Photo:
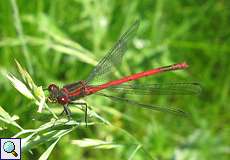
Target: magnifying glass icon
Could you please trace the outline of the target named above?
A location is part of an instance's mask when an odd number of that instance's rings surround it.
[[[10,141],[6,141],[3,145],[3,148],[5,152],[13,154],[16,158],[18,155],[15,151],[15,147],[14,143]]]

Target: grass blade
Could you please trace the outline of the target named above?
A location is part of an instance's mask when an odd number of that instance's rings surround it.
[[[17,78],[10,74],[9,73],[6,77],[10,80],[11,84],[16,88],[14,89],[17,89],[21,94],[30,99],[34,99],[34,97],[31,92],[26,86],[26,85],[19,80]]]
[[[47,160],[52,151],[57,143],[60,139],[59,137],[56,141],[55,140],[51,146],[50,144],[50,147],[43,153],[39,159],[40,160]]]
[[[0,121],[2,121],[6,123],[10,124],[20,129],[20,130],[24,130],[21,126],[16,123],[14,118],[12,117],[0,106]]]
[[[79,140],[72,140],[72,144],[78,145],[78,146],[83,148],[88,147],[92,147],[96,149],[108,149],[115,148],[123,146],[119,144],[115,144],[112,142],[104,141],[97,139],[83,138],[85,139]]]

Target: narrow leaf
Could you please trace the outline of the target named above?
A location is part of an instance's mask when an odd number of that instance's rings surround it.
[[[102,149],[108,149],[120,147],[122,146],[118,144],[115,144],[112,142],[103,141],[98,139],[94,139],[84,138],[86,139],[78,140],[72,140],[72,144],[78,145],[80,147],[93,147],[99,149],[99,148]]]
[[[15,122],[15,116],[11,117],[0,105],[0,121],[2,121],[6,123],[10,124],[20,129],[21,130],[23,130],[23,128]]]
[[[39,159],[40,160],[47,160],[52,151],[59,140],[61,138],[59,138],[55,141],[54,142],[51,146],[50,144],[50,146],[41,156]]]
[[[34,99],[34,97],[30,91],[23,82],[22,82],[12,75],[10,74],[8,74],[7,77],[11,82],[14,87],[22,94],[28,98],[30,99]]]

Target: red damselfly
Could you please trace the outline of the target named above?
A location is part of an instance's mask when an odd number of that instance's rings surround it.
[[[150,95],[164,94],[165,95],[169,94],[178,95],[187,95],[198,94],[200,91],[200,85],[197,83],[180,83],[146,84],[141,85],[129,83],[134,80],[160,73],[184,69],[188,67],[188,66],[185,62],[162,67],[157,68],[135,74],[122,78],[97,85],[93,84],[94,80],[103,77],[107,73],[111,71],[113,67],[115,67],[120,64],[125,53],[127,49],[127,46],[135,34],[137,30],[139,25],[139,21],[136,21],[121,37],[116,43],[113,48],[110,49],[106,56],[99,61],[99,62],[89,75],[87,79],[83,80],[70,84],[66,85],[61,88],[54,84],[49,84],[48,89],[50,95],[48,98],[49,101],[53,103],[58,103],[64,107],[63,113],[65,112],[69,120],[71,116],[71,112],[67,105],[71,104],[84,105],[85,107],[85,120],[87,124],[87,104],[75,102],[75,100],[94,94],[104,96],[113,100],[120,101],[124,101],[132,105],[150,109],[184,116],[186,113],[181,110],[176,108],[162,107],[140,103],[136,101],[110,95],[100,92],[105,89],[115,92],[121,92],[129,94]]]

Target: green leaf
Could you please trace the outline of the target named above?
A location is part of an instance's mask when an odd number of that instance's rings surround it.
[[[56,141],[54,141],[52,145],[43,153],[39,159],[40,160],[47,160],[52,151],[57,143],[60,139],[59,137]]]
[[[115,148],[123,146],[119,144],[115,144],[112,142],[105,141],[97,139],[92,139],[86,138],[82,140],[72,140],[72,144],[78,145],[80,147],[92,147],[98,149],[108,149]]]
[[[57,118],[57,117],[46,104],[45,101],[45,95],[41,86],[37,86],[34,82],[30,75],[20,64],[17,60],[15,60],[18,70],[23,80],[23,82],[19,80],[14,76],[11,74],[6,74],[6,76],[11,82],[16,89],[22,94],[26,97],[35,101],[35,104],[38,105],[38,112],[42,112],[42,110],[44,107],[48,109],[49,113],[50,111],[54,117]]]
[[[35,132],[31,134],[27,137],[23,139],[22,148],[23,151],[27,151],[33,148],[36,148],[38,145],[46,143],[50,141],[56,140],[56,139],[61,137],[67,134],[73,130],[73,128],[61,130],[51,130],[53,128],[49,128],[51,129],[49,130],[47,130],[43,132],[39,132],[35,131]]]
[[[137,152],[142,146],[139,144],[138,144],[135,149],[129,157],[128,160],[132,160]]]
[[[30,99],[34,99],[34,97],[31,92],[24,83],[17,79],[17,78],[10,74],[8,74],[7,77],[11,82],[14,87],[22,94],[26,97]]]
[[[16,59],[15,58],[15,62],[17,66],[18,70],[22,77],[24,82],[26,81],[25,71]]]
[[[24,130],[22,127],[15,122],[15,116],[13,116],[11,117],[0,105],[0,121],[2,121],[6,123],[10,124],[20,129],[20,130]]]
[[[43,91],[41,86],[39,87],[35,84],[30,75],[25,69],[23,69],[19,62],[15,59],[16,64],[19,72],[20,73],[25,84],[26,85],[27,85],[32,92],[33,95],[37,105],[39,106],[38,111],[39,112],[41,112],[43,108],[43,107],[45,104],[45,95]]]

